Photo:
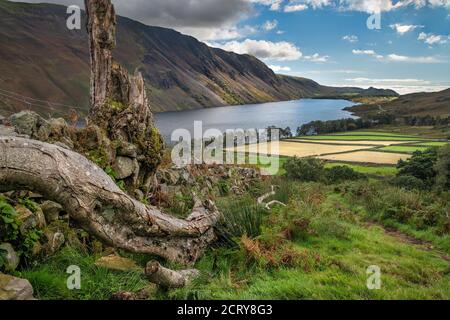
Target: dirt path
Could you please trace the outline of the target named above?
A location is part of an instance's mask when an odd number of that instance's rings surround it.
[[[386,227],[377,223],[369,222],[367,227],[376,226],[382,228],[386,234],[396,239],[400,242],[418,247],[422,250],[430,252],[434,252],[438,255],[444,260],[450,263],[450,256],[436,249],[434,245],[430,242],[425,241],[411,236],[401,232],[393,228]]]

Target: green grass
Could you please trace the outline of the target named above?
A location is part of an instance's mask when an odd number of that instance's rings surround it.
[[[375,136],[380,137],[378,136],[385,137],[392,137],[413,138],[418,138],[417,136],[407,135],[394,133],[388,132],[368,131],[351,131],[349,132],[345,132],[332,134],[332,135],[337,136]]]
[[[381,225],[367,222],[376,220],[374,214],[392,206],[391,202],[399,201],[398,207],[411,206],[422,196],[406,191],[394,191],[381,182],[367,185],[367,181],[328,186],[318,183],[300,183],[276,176],[242,197],[230,196],[221,198],[218,205],[233,225],[232,234],[235,246],[215,246],[194,266],[202,271],[202,276],[186,288],[174,290],[159,290],[152,299],[364,299],[450,299],[450,264],[442,258],[442,253],[436,249],[427,249],[387,234]],[[17,275],[30,279],[38,299],[109,299],[113,293],[120,291],[138,292],[149,284],[139,272],[126,273],[114,272],[94,266],[95,256],[82,253],[74,249],[66,248],[55,256]],[[422,239],[430,241],[439,248],[446,248],[450,251],[450,236],[440,236],[431,230],[414,228],[410,225],[392,221],[391,226]],[[286,203],[287,207],[277,207],[271,212],[263,212],[254,207],[254,194],[266,193],[272,183],[280,187],[276,198]],[[82,290],[72,292],[66,288],[67,275],[64,270],[71,265],[80,266],[82,274]],[[382,290],[368,290],[366,269],[373,265],[381,267]],[[128,255],[142,266],[151,257]],[[388,220],[382,220],[382,224],[389,225]],[[181,267],[165,264],[173,268]]]
[[[396,167],[392,166],[374,166],[358,165],[342,163],[327,163],[325,168],[332,168],[332,167],[345,165],[360,173],[371,175],[384,176],[392,176],[396,175],[398,171]]]
[[[388,146],[378,149],[375,150],[378,151],[391,152],[402,153],[406,153],[411,154],[417,151],[419,151],[423,152],[430,148],[429,147],[411,146]]]
[[[354,135],[324,135],[316,136],[298,137],[298,139],[313,140],[311,141],[318,140],[316,141],[325,140],[348,141],[426,141],[426,139],[415,137],[393,136],[370,136],[358,135],[352,134]]]
[[[434,141],[436,142],[431,142],[417,144],[419,145],[417,146],[434,147],[442,147],[449,143],[450,142],[442,142]]]
[[[291,189],[297,194],[287,208],[274,211],[265,221],[262,235],[252,242],[269,243],[269,252],[275,261],[278,255],[288,252],[297,252],[301,259],[295,263],[287,261],[285,265],[270,266],[261,258],[263,250],[250,253],[242,248],[213,250],[196,264],[207,275],[186,288],[169,292],[168,297],[174,299],[343,299],[450,299],[450,281],[449,264],[441,256],[439,252],[425,250],[418,246],[403,242],[399,239],[387,234],[382,227],[366,223],[361,208],[348,203],[344,198],[320,185],[291,183]],[[373,265],[380,266],[382,274],[382,290],[369,290],[366,285],[367,279],[366,268]],[[307,230],[296,231],[297,235],[287,239],[279,236],[283,229],[290,226],[295,219],[307,219],[311,222]],[[168,298],[162,294],[159,298]]]
[[[95,266],[96,256],[83,253],[74,248],[66,247],[56,255],[52,257],[47,261],[36,266],[36,267],[20,272],[18,275],[29,280],[33,287],[37,298],[44,300],[109,300],[112,294],[121,291],[127,291],[136,292],[148,286],[148,282],[137,272],[113,272],[106,269]],[[67,280],[70,275],[66,273],[67,268],[73,265],[80,267],[81,271],[81,290],[69,290],[67,287]]]

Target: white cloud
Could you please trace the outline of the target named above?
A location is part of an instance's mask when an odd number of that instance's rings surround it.
[[[317,53],[315,53],[315,54],[307,56],[304,56],[303,59],[308,61],[315,62],[323,63],[328,61],[329,57],[330,56],[324,55],[326,56],[322,56]]]
[[[294,12],[303,11],[309,8],[308,7],[308,6],[304,4],[289,4],[284,7],[284,12],[288,13],[290,12]]]
[[[243,0],[245,1],[256,4],[265,5],[263,6],[268,6],[272,11],[276,11],[280,10],[281,4],[285,1],[283,0]]]
[[[377,54],[376,53],[374,50],[352,50],[352,53],[356,55],[369,55],[373,56]]]
[[[397,62],[414,63],[423,63],[428,64],[440,63],[445,62],[435,57],[431,56],[406,56],[394,54],[390,54],[384,58],[387,61]]]
[[[193,36],[203,41],[222,41],[238,39],[244,38],[256,33],[260,30],[257,27],[247,25],[242,27],[231,26],[227,26],[219,28],[180,28],[182,32]]]
[[[423,32],[419,34],[418,40],[425,41],[423,42],[431,46],[435,44],[445,44],[450,38],[449,36],[429,34]]]
[[[358,37],[355,35],[347,35],[342,38],[342,40],[343,40],[347,41],[351,43],[355,43],[359,41]]]
[[[282,61],[291,61],[300,59],[303,55],[299,48],[292,43],[286,42],[285,41],[279,42],[274,42],[262,40],[257,40],[247,39],[243,41],[233,41],[222,44],[218,44],[216,43],[211,45],[221,48],[225,50],[234,52],[240,54],[249,54],[261,59],[275,60]]]
[[[263,24],[262,28],[267,31],[269,31],[275,29],[278,25],[278,21],[276,20],[272,20],[274,21],[267,21]]]
[[[430,56],[407,56],[395,54],[395,53],[385,56],[378,54],[373,50],[353,50],[352,53],[356,55],[366,55],[374,57],[380,61],[391,62],[417,63],[426,64],[442,63],[446,61],[444,61],[436,57]]]
[[[275,73],[282,72],[290,72],[292,68],[285,66],[269,65],[269,69],[270,67]]]
[[[395,24],[391,24],[390,27],[398,33],[398,34],[403,35],[406,33],[407,33],[416,29],[416,28],[420,28],[423,26],[413,25],[405,25],[397,23]]]
[[[417,92],[430,92],[441,91],[446,89],[450,87],[450,84],[444,83],[434,83],[430,81],[426,80],[418,79],[400,79],[390,78],[382,79],[360,78],[352,78],[350,79],[346,79],[343,81],[349,82],[349,85],[356,86],[364,88],[373,87],[384,89],[391,89],[401,94],[407,94]]]

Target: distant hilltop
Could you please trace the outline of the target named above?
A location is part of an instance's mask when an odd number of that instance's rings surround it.
[[[397,96],[396,91],[380,89],[340,88],[323,86],[309,79],[275,74],[266,64],[251,55],[241,55],[210,47],[194,38],[166,28],[151,27],[127,18],[118,17],[118,26],[116,59],[131,72],[138,67],[145,77],[151,106],[155,112],[173,111],[243,104],[290,100],[304,98],[353,98],[359,96]],[[87,111],[89,105],[89,66],[88,43],[86,31],[69,31],[66,27],[66,7],[58,5],[17,3],[0,0],[0,109],[5,113],[15,112],[29,105],[33,110],[43,114],[67,113],[72,106],[79,112]],[[61,103],[55,104],[48,101]]]

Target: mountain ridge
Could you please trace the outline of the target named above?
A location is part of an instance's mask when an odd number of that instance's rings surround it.
[[[323,86],[312,80],[306,78],[277,75],[264,63],[251,55],[242,55],[210,47],[194,38],[166,28],[148,26],[136,21],[118,16],[117,45],[114,57],[132,73],[136,68],[142,72],[146,81],[151,108],[156,112],[183,110],[245,104],[292,100],[302,98],[346,98],[356,95],[397,95],[394,91],[356,88],[339,88]],[[86,112],[89,106],[89,60],[87,34],[84,27],[85,17],[83,11],[82,30],[70,31],[66,28],[66,7],[62,5],[17,3],[0,0],[0,89],[44,100],[62,102],[67,105],[72,105]],[[1,109],[11,113],[24,106],[3,94],[0,104]],[[67,107],[41,103],[37,109],[41,113],[67,112]]]

